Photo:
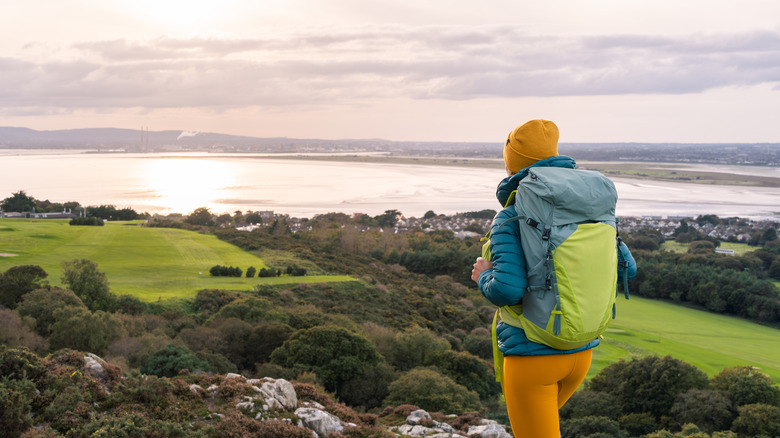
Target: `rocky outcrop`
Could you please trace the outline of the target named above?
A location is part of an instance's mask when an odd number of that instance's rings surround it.
[[[323,405],[314,401],[299,402],[294,386],[288,380],[267,378],[259,379],[247,379],[240,374],[228,373],[217,383],[212,383],[206,388],[194,383],[185,386],[192,394],[203,398],[211,407],[216,406],[219,398],[230,400],[235,408],[261,421],[279,418],[279,412],[293,413],[297,421],[297,426],[311,430],[313,438],[324,438],[331,434],[342,433],[345,429],[356,425],[345,421],[328,412]],[[389,428],[388,431],[398,436],[433,438],[511,438],[505,427],[492,420],[481,420],[481,424],[469,426],[467,431],[457,430],[450,424],[434,420],[426,410],[419,409],[410,413],[403,425]],[[110,386],[122,378],[119,369],[93,354],[89,353],[83,357],[82,371],[100,385],[108,393]],[[225,415],[218,409],[212,414],[223,419]]]
[[[467,438],[473,436],[483,438],[512,438],[503,426],[492,420],[481,420],[481,424],[477,426],[471,426],[465,434],[454,429],[451,425],[433,420],[429,413],[423,410],[415,410],[406,418],[406,424],[398,427],[390,428],[389,431],[397,435],[416,437],[433,438]]]

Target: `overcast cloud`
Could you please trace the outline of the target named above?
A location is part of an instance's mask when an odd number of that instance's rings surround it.
[[[568,141],[606,140],[653,141],[780,141],[776,118],[780,108],[780,3],[775,0],[611,0],[536,2],[521,0],[485,0],[479,3],[432,0],[265,0],[256,3],[239,0],[144,0],[122,1],[84,0],[30,0],[0,3],[0,126],[24,126],[39,130],[102,126],[222,132],[242,135],[471,141],[502,137],[513,125],[530,118],[549,118],[558,122]]]
[[[142,40],[83,41],[52,52],[48,58],[29,59],[8,57],[0,59],[0,94],[5,112],[14,107],[67,108],[102,107],[147,107],[151,108],[314,105],[375,97],[400,97],[457,100],[490,97],[518,97],[641,94],[673,94],[696,93],[719,87],[780,83],[780,33],[764,32],[675,36],[635,35],[573,36],[529,35],[510,27],[467,28],[459,26],[402,27],[396,26],[381,29],[279,34],[264,38],[157,38]]]

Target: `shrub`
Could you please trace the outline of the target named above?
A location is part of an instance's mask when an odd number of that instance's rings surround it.
[[[199,291],[196,295],[194,304],[196,309],[199,309],[207,317],[219,311],[224,306],[237,298],[237,294],[232,292],[216,289],[204,289]]]
[[[500,383],[496,382],[494,372],[491,367],[482,360],[475,356],[467,352],[457,352],[450,350],[446,350],[435,357],[433,363],[443,374],[451,378],[457,383],[466,387],[478,393],[482,401],[501,394],[501,388]]]
[[[112,314],[101,311],[92,313],[83,308],[65,307],[54,312],[55,323],[51,327],[51,335],[49,339],[52,349],[69,348],[85,352],[91,352],[101,356],[111,343],[120,338],[121,334],[121,324]]]
[[[256,421],[241,414],[236,412],[230,412],[221,419],[214,431],[210,436],[217,438],[242,438],[246,437],[261,438],[311,438],[312,434],[311,430],[293,425],[279,420],[269,420],[261,422]]]
[[[141,373],[154,375],[160,377],[172,377],[178,375],[180,371],[186,369],[192,371],[198,370],[205,371],[209,370],[208,364],[195,356],[185,347],[171,343],[163,349],[156,352],[149,357],[140,368]]]
[[[13,380],[4,376],[0,381],[0,428],[6,436],[13,437],[17,437],[32,425],[30,415],[32,408],[32,404],[36,389],[35,385],[29,379]]]
[[[492,359],[493,355],[493,345],[490,333],[486,336],[477,334],[471,334],[466,336],[461,345],[462,350],[466,351],[474,355],[483,359]]]
[[[692,389],[679,395],[676,400],[670,411],[673,417],[681,424],[692,423],[697,425],[703,431],[709,433],[718,430],[727,429],[730,425],[733,417],[732,410],[732,403],[723,392],[708,390]]]
[[[69,225],[74,226],[104,226],[104,221],[100,218],[92,216],[94,217],[77,217],[73,218],[69,221]]]
[[[622,412],[621,407],[614,395],[604,392],[598,392],[585,389],[575,392],[560,410],[560,416],[562,419],[586,417],[587,416],[606,416],[611,419],[616,419],[620,417]]]
[[[37,334],[33,332],[24,324],[17,313],[9,309],[4,309],[0,308],[0,345],[4,345],[17,348],[22,347],[26,347],[38,352],[44,352],[48,347],[47,341]]]
[[[648,356],[641,358],[634,358],[629,361],[621,360],[608,366],[590,380],[588,386],[590,390],[606,392],[614,395],[626,414],[648,412],[654,415],[657,419],[669,415],[669,411],[678,394],[694,388],[705,388],[708,383],[707,376],[702,371],[691,365],[669,356],[662,358],[655,356]]]
[[[648,413],[632,413],[620,417],[618,420],[620,428],[625,430],[631,436],[641,436],[652,432],[658,429],[658,424],[655,419],[654,416]]]
[[[29,316],[35,319],[35,331],[42,336],[49,336],[51,333],[51,327],[55,321],[54,312],[59,309],[66,307],[86,308],[82,301],[70,290],[55,287],[44,289],[38,289],[30,292],[24,296],[17,310],[20,316],[25,317]]]
[[[147,308],[147,305],[139,299],[133,296],[129,295],[123,295],[118,297],[116,303],[115,307],[115,311],[119,313],[131,315],[139,315],[144,314]]]
[[[731,430],[742,436],[766,436],[773,437],[780,436],[780,408],[764,404],[749,404],[738,407],[739,415],[732,424]]]
[[[45,286],[45,279],[48,275],[40,266],[34,265],[22,265],[11,267],[0,275],[0,305],[14,309],[24,294],[34,290]]]
[[[75,260],[63,262],[62,267],[63,271],[62,280],[83,302],[90,310],[98,310],[109,311],[113,309],[116,300],[116,296],[110,292],[108,280],[105,274],[97,269],[98,267],[97,263],[87,259],[75,259]]]
[[[254,274],[258,271],[252,266],[251,266],[247,269],[246,273],[246,277],[248,278],[252,278],[256,275]]]
[[[718,389],[725,392],[736,406],[760,403],[776,406],[780,405],[780,390],[772,379],[767,375],[749,366],[736,366],[734,367],[725,368],[711,379],[711,384],[714,389]]]
[[[585,417],[565,420],[561,421],[561,435],[565,437],[593,437],[600,436],[617,438],[626,437],[626,432],[621,430],[617,422],[606,417],[598,416],[589,416]]]
[[[453,412],[473,411],[482,409],[477,393],[468,389],[436,371],[428,368],[417,368],[406,373],[389,386],[390,395],[385,399],[384,404],[399,404],[404,403],[415,404],[428,411]]]
[[[190,431],[182,424],[149,418],[136,412],[131,412],[125,415],[113,416],[102,416],[84,426],[78,435],[93,438],[131,438],[135,437],[162,438],[182,438],[192,436]]]
[[[315,371],[327,391],[334,391],[338,396],[343,398],[344,383],[354,379],[360,379],[365,375],[368,366],[379,363],[381,359],[374,346],[365,338],[342,328],[331,326],[322,326],[298,331],[271,355],[271,361],[288,368],[293,368],[303,371]]]

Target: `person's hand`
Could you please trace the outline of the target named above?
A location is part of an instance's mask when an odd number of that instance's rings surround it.
[[[471,279],[475,282],[477,282],[480,274],[487,269],[491,269],[493,266],[492,262],[482,258],[483,257],[478,257],[473,265],[473,271],[472,269]]]

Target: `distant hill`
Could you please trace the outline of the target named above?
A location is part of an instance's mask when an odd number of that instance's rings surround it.
[[[262,138],[203,132],[181,131],[144,131],[137,129],[99,128],[39,131],[21,127],[0,127],[0,148],[39,149],[70,149],[119,150],[131,152],[194,151],[279,153],[316,153],[381,152],[395,155],[447,157],[502,158],[501,142],[403,142],[379,139],[342,139],[334,140],[287,138],[282,137]],[[780,166],[780,143],[560,143],[559,153],[573,156],[582,161],[653,161]]]

